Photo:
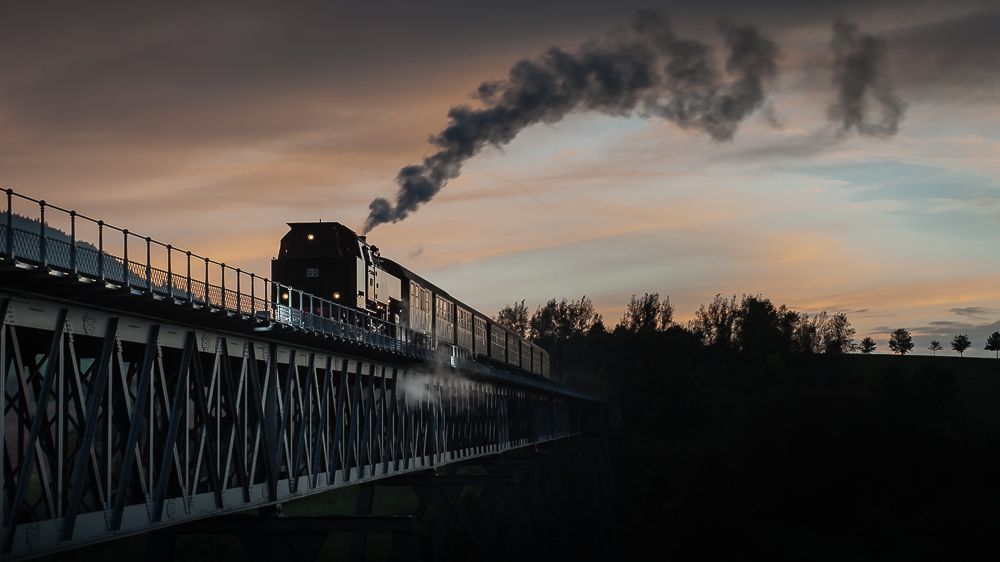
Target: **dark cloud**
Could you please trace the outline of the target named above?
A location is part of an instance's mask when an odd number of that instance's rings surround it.
[[[994,4],[991,10],[904,28],[890,32],[886,36],[892,47],[889,59],[898,83],[921,97],[936,100],[946,91],[949,98],[964,97],[981,92],[995,99],[996,88],[1000,85],[1000,32],[1000,12]]]
[[[460,174],[463,164],[488,145],[500,147],[512,141],[524,128],[537,123],[553,123],[576,111],[592,111],[612,115],[626,115],[636,111],[670,120],[683,128],[704,131],[717,141],[731,140],[739,123],[764,103],[765,85],[776,73],[777,46],[755,28],[726,22],[720,26],[728,52],[724,74],[718,69],[711,47],[698,41],[676,38],[666,13],[649,9],[636,12],[631,36],[588,41],[574,54],[553,46],[542,57],[521,60],[512,67],[506,80],[483,82],[473,95],[484,104],[479,110],[468,106],[453,107],[448,114],[450,125],[429,140],[440,149],[418,165],[405,166],[395,179],[399,187],[394,204],[381,197],[372,201],[364,233],[382,223],[401,221],[435,196],[446,183]]]
[[[870,136],[886,136],[895,135],[907,104],[893,90],[885,69],[885,41],[859,32],[858,25],[839,20],[833,25],[834,36],[831,46],[835,53],[833,79],[838,95],[836,101],[828,108],[828,115],[831,120],[840,124],[844,133],[854,129],[860,134]],[[871,109],[874,104],[878,110]]]
[[[967,329],[972,326],[967,323],[962,322],[944,321],[933,321],[928,324],[934,329]]]
[[[226,140],[329,125],[313,108],[322,99],[338,102],[352,97],[419,89],[449,68],[482,66],[479,60],[505,52],[523,53],[588,36],[611,21],[623,21],[641,2],[507,2],[495,5],[452,1],[420,6],[411,3],[282,5],[254,3],[235,7],[217,2],[185,2],[163,5],[120,2],[95,4],[60,2],[6,3],[0,23],[0,110],[6,123],[38,130],[80,130],[123,131],[139,136],[211,137]],[[949,76],[997,67],[996,12],[914,27],[888,36],[908,73]],[[818,2],[717,0],[693,4],[670,4],[682,22],[685,35],[713,41],[707,30],[721,13],[760,25],[773,37],[800,26],[826,25],[839,12],[861,22],[867,14],[898,10],[912,2]],[[963,9],[967,13],[988,2],[923,2],[924,11]]]
[[[175,2],[170,4],[47,2],[6,2],[0,20],[0,180],[6,185],[51,189],[70,184],[98,191],[105,186],[197,176],[195,190],[219,180],[200,181],[206,160],[267,144],[280,147],[281,154],[268,155],[288,164],[287,169],[232,177],[224,187],[243,197],[238,185],[271,183],[276,191],[321,186],[372,186],[420,154],[420,138],[443,125],[444,108],[483,76],[496,76],[524,54],[540,52],[551,45],[575,45],[651,2],[647,0],[473,3],[452,0],[421,5],[406,2],[301,4]],[[718,104],[702,104],[704,92],[676,75],[677,101],[650,106],[650,112],[714,135],[726,134],[735,122],[721,118],[758,93],[753,79],[741,82],[725,69],[729,62],[731,31],[719,36],[717,23],[720,13],[754,25],[777,42],[807,30],[819,33],[840,13],[887,39],[889,71],[897,85],[934,88],[997,80],[996,3],[920,1],[919,24],[899,29],[896,16],[913,4],[904,0],[823,2],[710,0],[698,3],[670,3],[679,37],[673,37],[679,61],[674,70],[687,73],[714,72],[731,91],[716,90]],[[755,145],[746,157],[768,159],[776,155],[809,156],[824,151],[830,142],[797,139],[779,146]],[[311,159],[317,154],[328,158],[325,168],[317,161],[310,176],[295,171],[304,155]],[[704,56],[711,45],[722,64],[710,66]],[[828,67],[820,71],[826,88]]]

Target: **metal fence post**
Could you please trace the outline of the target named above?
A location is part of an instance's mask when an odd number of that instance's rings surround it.
[[[130,287],[130,268],[128,256],[128,229],[124,229],[123,232],[124,247],[123,252],[123,280],[127,288]]]
[[[71,224],[71,232],[70,265],[72,273],[74,276],[78,275],[77,256],[76,233],[76,214],[75,210],[70,210]]]
[[[221,264],[221,291],[222,297],[221,307],[224,312],[228,310],[226,301],[225,278],[225,273],[226,267],[224,263]]]
[[[211,308],[210,298],[209,293],[209,286],[210,288],[209,279],[209,258],[204,258],[205,264],[205,279],[204,284],[205,298],[206,308]]]
[[[241,298],[241,286],[240,279],[241,271],[238,267],[235,271],[237,276],[236,281],[236,295],[237,313],[242,317]]]
[[[251,271],[250,275],[251,291],[251,316],[255,318],[256,317],[255,302],[255,275]]]
[[[166,247],[168,254],[167,259],[168,287],[168,291],[171,301],[174,297],[173,291],[172,276],[172,246],[168,244]]]
[[[145,239],[146,241],[147,258],[146,269],[146,280],[147,290],[152,294],[151,275],[151,238],[147,236]]]
[[[45,200],[39,201],[40,213],[40,240],[39,244],[40,260],[43,267],[48,267],[47,258],[47,253],[45,216]]]
[[[7,258],[13,260],[15,256],[13,246],[14,236],[13,238],[12,215],[12,199],[13,189],[7,189],[7,233],[6,231]]]
[[[191,269],[191,251],[186,251],[187,259],[187,297],[189,304],[193,304],[192,290]]]
[[[98,221],[99,231],[98,264],[98,275],[101,282],[105,282],[104,262],[103,239],[103,230],[104,222],[101,220]]]

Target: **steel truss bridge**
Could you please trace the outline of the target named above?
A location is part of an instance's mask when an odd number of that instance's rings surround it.
[[[362,559],[366,532],[391,532],[394,555],[403,560],[429,551],[436,560],[472,553],[481,559],[523,558],[533,535],[553,533],[539,543],[574,545],[588,553],[614,553],[609,505],[615,493],[605,441],[584,435],[601,424],[602,410],[589,393],[515,369],[504,370],[438,352],[409,333],[356,310],[330,303],[294,310],[276,304],[273,295],[294,289],[7,190],[7,214],[0,217],[0,372],[3,376],[0,486],[3,496],[1,559],[17,560],[148,531],[151,558],[168,559],[175,535],[193,533],[236,534],[254,559],[311,559],[329,532],[352,532],[351,558]],[[234,514],[341,487],[361,484],[356,517],[248,518]],[[374,485],[411,486],[421,501],[416,515],[371,516]],[[418,546],[418,524],[428,508],[439,515],[432,547]],[[78,223],[95,228],[97,246],[78,240]],[[53,213],[69,220],[65,232],[48,225]],[[122,256],[113,255],[104,242],[120,235]],[[38,221],[24,221],[15,203],[36,211]],[[464,489],[477,499],[458,501]]]

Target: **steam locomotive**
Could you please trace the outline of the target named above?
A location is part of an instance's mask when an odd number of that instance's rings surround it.
[[[518,369],[551,379],[548,353],[488,317],[456,299],[438,287],[395,262],[381,256],[377,247],[341,223],[288,223],[290,230],[281,240],[278,256],[272,260],[271,273],[274,281],[340,304],[362,310],[379,319],[409,330],[429,348],[437,352],[509,369]],[[296,295],[287,293],[277,296],[282,304],[293,306]]]

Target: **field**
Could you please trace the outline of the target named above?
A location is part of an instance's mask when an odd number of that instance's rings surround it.
[[[928,366],[931,366],[954,373],[957,390],[956,396],[967,414],[995,424],[1000,424],[1000,360],[993,358],[941,356],[920,356],[872,355],[852,354],[844,357],[855,373],[864,376],[873,376],[893,366],[898,366],[910,372],[916,372]]]
[[[610,376],[621,404],[623,433],[618,437],[615,460],[622,504],[619,517],[624,559],[639,559],[655,552],[663,558],[753,560],[880,560],[997,559],[1000,555],[1000,481],[994,476],[1000,461],[1000,360],[979,358],[868,355],[806,355],[770,356],[754,361],[743,355],[681,352],[676,354],[635,356],[635,363],[621,366]]]

